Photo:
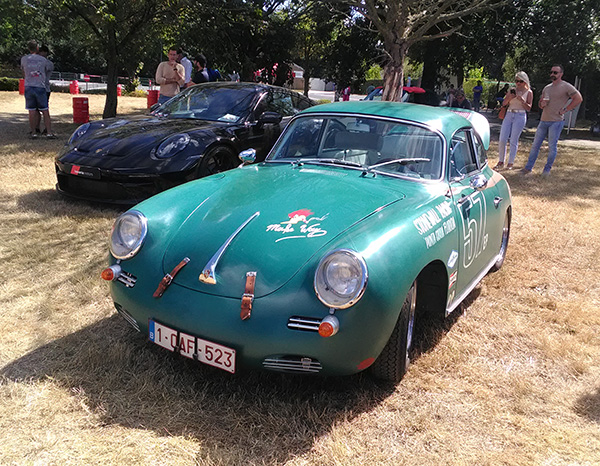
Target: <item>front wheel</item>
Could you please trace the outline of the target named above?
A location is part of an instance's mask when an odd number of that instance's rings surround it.
[[[205,153],[202,158],[197,169],[196,177],[199,178],[222,172],[234,168],[239,165],[238,161],[232,150],[227,147],[214,147]]]
[[[402,305],[399,317],[391,336],[382,352],[371,367],[372,374],[377,378],[393,382],[399,382],[407,371],[410,361],[410,356],[413,340],[417,290],[417,282],[415,281],[411,286]]]
[[[490,270],[490,272],[495,272],[499,270],[502,266],[504,262],[506,256],[509,239],[510,231],[510,213],[508,210],[505,217],[503,226],[501,243],[499,252],[496,261]]]

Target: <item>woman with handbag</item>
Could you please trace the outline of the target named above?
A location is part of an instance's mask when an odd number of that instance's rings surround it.
[[[505,159],[507,142],[510,142],[510,150],[508,162],[505,168],[512,169],[517,153],[519,138],[525,126],[527,119],[527,112],[531,110],[533,94],[530,88],[530,84],[528,76],[524,71],[518,71],[515,76],[515,87],[510,89],[503,101],[499,117],[503,119],[499,139],[499,162],[493,169],[503,169]]]

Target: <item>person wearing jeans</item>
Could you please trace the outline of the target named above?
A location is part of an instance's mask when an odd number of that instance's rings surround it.
[[[528,160],[523,172],[529,173],[531,172],[539,154],[539,151],[544,140],[547,136],[548,140],[549,151],[546,164],[543,170],[543,174],[549,174],[550,171],[557,155],[557,144],[564,125],[564,120],[559,121],[540,121],[536,131],[535,137],[533,142]]]
[[[553,65],[551,69],[550,78],[552,82],[544,88],[539,102],[539,106],[543,111],[532,146],[527,164],[521,171],[525,175],[531,173],[538,157],[540,148],[544,139],[548,138],[549,151],[547,161],[542,173],[543,176],[549,176],[552,167],[557,155],[557,145],[564,123],[564,114],[576,108],[583,100],[582,96],[576,88],[569,83],[562,80],[564,70],[561,65]]]
[[[501,105],[507,109],[506,115],[502,123],[499,139],[499,163],[493,168],[497,170],[504,168],[504,164],[506,152],[506,144],[510,140],[510,150],[508,162],[506,168],[512,169],[517,154],[519,139],[527,120],[527,113],[531,108],[533,98],[533,94],[530,88],[529,78],[525,72],[520,71],[515,74],[515,81],[516,87],[509,90]]]

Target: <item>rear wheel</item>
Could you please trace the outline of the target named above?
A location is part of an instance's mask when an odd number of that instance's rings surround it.
[[[221,146],[210,149],[204,154],[198,166],[196,176],[199,178],[222,172],[234,168],[239,165],[237,158],[231,149],[227,147]]]
[[[410,361],[410,353],[412,348],[414,329],[417,289],[417,284],[415,280],[411,286],[403,303],[398,320],[390,337],[382,352],[372,366],[371,370],[374,376],[380,379],[395,382],[399,382],[406,372]]]
[[[510,231],[510,213],[507,211],[504,222],[502,233],[502,237],[501,241],[500,250],[498,254],[497,259],[495,263],[490,270],[490,272],[495,272],[499,270],[502,266],[504,262],[506,256],[509,239]]]

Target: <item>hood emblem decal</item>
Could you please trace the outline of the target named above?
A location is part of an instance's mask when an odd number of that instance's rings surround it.
[[[220,258],[236,236],[255,218],[261,214],[257,211],[238,227],[216,252],[208,262],[199,276],[199,281],[203,283],[212,285],[216,284],[216,267]]]
[[[321,217],[315,217],[313,212],[308,209],[300,209],[288,214],[289,220],[281,222],[277,224],[272,224],[268,225],[266,231],[278,233],[282,236],[274,241],[277,242],[288,239],[305,238],[310,238],[323,236],[327,234],[327,230],[320,229],[321,223],[330,215],[328,214]]]

